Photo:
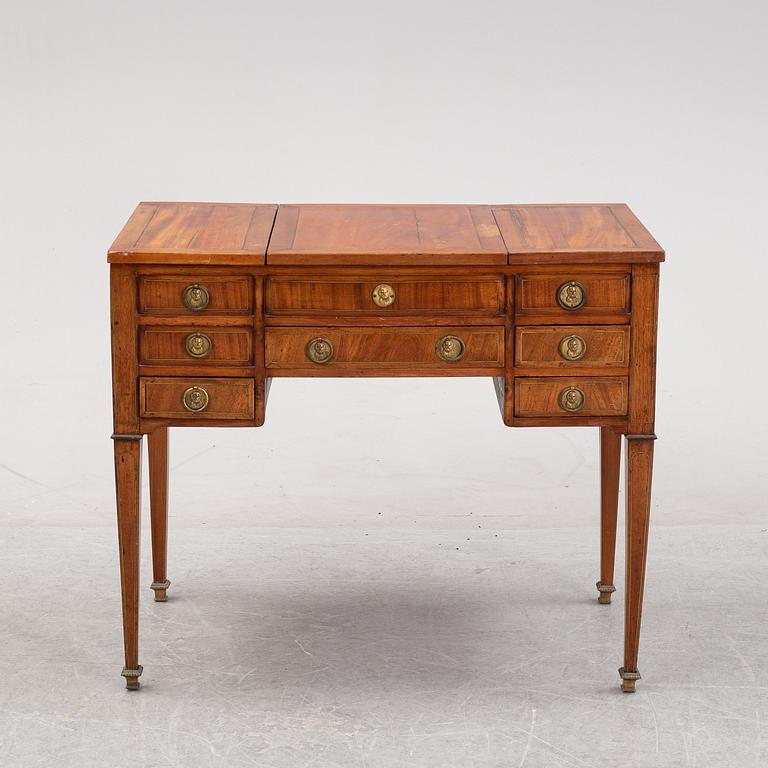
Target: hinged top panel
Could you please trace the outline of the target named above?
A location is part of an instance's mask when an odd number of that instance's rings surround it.
[[[486,206],[442,205],[280,205],[266,259],[269,264],[314,265],[497,265],[507,263],[507,253],[490,208]]]
[[[566,204],[562,205],[519,205],[493,206],[493,212],[509,253],[509,263],[522,265],[567,262],[611,263],[656,262],[664,261],[664,251],[625,204]]]
[[[146,264],[150,263],[173,264],[251,265],[264,264],[267,245],[277,209],[274,205],[197,203],[141,202],[108,251],[108,261],[112,263]]]

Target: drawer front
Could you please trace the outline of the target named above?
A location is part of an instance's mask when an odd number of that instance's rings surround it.
[[[254,379],[218,378],[181,378],[145,377],[140,379],[140,409],[142,417],[153,417],[179,419],[254,419]]]
[[[250,277],[228,277],[197,275],[187,276],[144,276],[140,278],[139,295],[139,312],[147,314],[179,314],[183,315],[240,314],[253,314],[253,291]]]
[[[515,378],[515,415],[521,417],[622,416],[627,414],[627,378],[576,378],[555,377],[551,378]]]
[[[499,314],[504,310],[504,282],[502,278],[477,280],[414,280],[386,279],[366,281],[352,280],[296,280],[275,278],[268,281],[266,296],[266,311],[273,314],[280,313],[299,314],[320,312],[390,314],[422,312],[420,311]]]
[[[528,326],[518,327],[516,331],[515,364],[517,368],[575,369],[596,367],[601,368],[627,368],[629,361],[629,326],[623,325],[606,326]]]
[[[253,365],[252,332],[250,328],[161,327],[143,327],[140,332],[139,345],[140,363],[146,365],[192,365],[204,367],[219,365]]]
[[[520,276],[516,306],[516,314],[521,315],[529,314],[546,315],[575,320],[580,315],[605,315],[628,314],[630,309],[630,277],[629,273],[603,274],[570,274],[564,272],[557,274],[524,274]]]
[[[292,368],[334,370],[347,368],[408,369],[443,369],[447,372],[471,368],[499,368],[504,362],[504,327],[468,327],[458,328],[443,327],[439,328],[266,328],[266,365],[268,369]]]

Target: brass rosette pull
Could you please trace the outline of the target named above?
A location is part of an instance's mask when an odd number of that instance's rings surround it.
[[[561,357],[567,361],[576,361],[584,357],[587,350],[587,346],[585,340],[581,336],[575,335],[570,335],[565,337],[560,341],[558,349]]]
[[[185,340],[185,347],[186,351],[191,357],[198,358],[203,358],[208,356],[211,352],[212,344],[210,337],[203,333],[199,333],[195,332],[188,335]]]
[[[188,411],[197,413],[203,411],[208,407],[209,401],[209,397],[208,393],[204,388],[197,386],[192,386],[185,390],[182,400],[184,406]]]
[[[447,362],[455,362],[461,360],[465,353],[465,344],[459,337],[448,335],[439,339],[436,346],[436,353],[441,359]]]
[[[192,311],[199,311],[203,310],[208,306],[210,299],[209,291],[204,286],[197,284],[191,284],[184,289],[183,294],[183,302],[185,307]]]
[[[383,308],[391,306],[395,300],[395,292],[393,287],[388,284],[379,284],[373,289],[372,296],[373,302],[378,306]]]
[[[560,306],[567,310],[576,310],[583,306],[586,299],[586,292],[583,286],[576,281],[571,280],[563,284],[558,288],[557,297],[557,301]]]
[[[564,388],[560,393],[559,398],[559,404],[562,409],[569,412],[578,412],[584,407],[585,401],[585,396],[583,390],[572,386]]]
[[[332,343],[328,340],[323,338],[317,338],[310,341],[306,347],[306,355],[313,363],[322,364],[329,362],[333,356],[334,350]]]

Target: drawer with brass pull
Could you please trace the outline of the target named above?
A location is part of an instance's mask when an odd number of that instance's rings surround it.
[[[247,366],[253,364],[252,329],[243,327],[217,327],[207,328],[185,327],[145,326],[140,329],[139,342],[139,362],[144,365],[196,365],[213,366],[220,365]]]
[[[237,277],[208,276],[202,275],[178,276],[145,275],[140,278],[139,293],[139,312],[146,314],[173,314],[206,315],[251,314],[253,310],[253,299],[252,280],[249,276]]]
[[[626,416],[628,403],[628,392],[627,379],[623,377],[586,377],[582,378],[574,377],[525,378],[519,377],[515,379],[514,407],[515,415],[521,417],[605,416]]]
[[[418,375],[434,369],[445,375],[472,375],[471,370],[481,370],[486,376],[494,369],[500,369],[504,363],[504,327],[471,326],[458,328],[426,328],[422,327],[380,328],[266,328],[265,353],[266,366],[272,376],[281,370],[302,369],[310,375],[343,375],[339,371],[356,370],[386,371],[388,375]]]
[[[266,288],[266,313],[271,314],[308,314],[325,312],[358,314],[369,313],[380,315],[404,313],[437,312],[500,314],[504,306],[504,278],[466,279],[382,279],[378,280],[328,279],[309,280],[304,279],[270,278]]]
[[[203,378],[199,379],[160,377],[143,377],[139,379],[140,413],[142,417],[181,419],[241,419],[245,420],[254,418],[254,380],[250,378]]]
[[[520,318],[530,315],[558,318],[566,322],[581,322],[580,316],[628,316],[630,309],[630,275],[623,272],[593,274],[543,273],[519,275],[514,313]]]
[[[515,367],[519,369],[553,369],[616,368],[627,369],[629,361],[629,338],[630,330],[628,325],[587,325],[583,326],[520,326],[516,327]]]

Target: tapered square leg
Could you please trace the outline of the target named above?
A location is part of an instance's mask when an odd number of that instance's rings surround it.
[[[619,671],[622,681],[622,691],[634,692],[636,682],[640,677],[637,664],[648,543],[654,439],[650,437],[629,435],[626,442],[626,558],[625,633],[624,665]]]
[[[601,427],[600,432],[600,470],[601,474],[600,487],[601,531],[600,562],[600,578],[596,585],[598,592],[598,602],[602,604],[610,604],[612,594],[615,590],[614,577],[620,465],[621,445],[621,434],[608,427]]]
[[[117,516],[121,585],[125,665],[121,674],[126,680],[126,687],[130,690],[138,689],[142,668],[138,662],[139,596],[141,466],[142,435],[114,435]]]
[[[168,512],[168,427],[160,427],[148,434],[148,450],[151,526],[153,574],[153,582],[150,587],[154,592],[156,602],[166,602],[170,582],[167,578],[167,536]]]

